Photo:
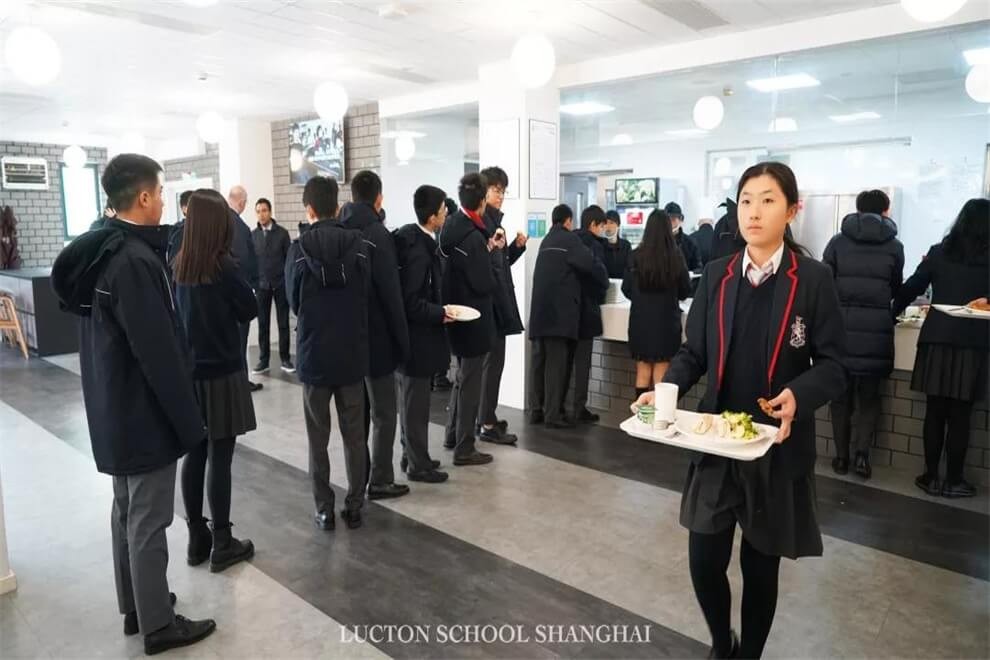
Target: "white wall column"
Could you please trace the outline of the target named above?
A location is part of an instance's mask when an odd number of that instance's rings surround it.
[[[2,482],[0,482],[0,594],[7,593],[16,590],[16,577],[10,566],[7,546],[4,511],[2,488]]]
[[[505,214],[503,223],[510,241],[517,231],[527,233],[529,213],[544,213],[548,230],[552,208],[556,205],[559,186],[559,90],[554,80],[538,90],[527,90],[520,85],[508,61],[481,66],[479,70],[479,120],[480,168],[497,165],[508,171],[518,171],[518,181],[512,181],[502,209]],[[557,128],[557,144],[553,156],[558,176],[554,182],[552,199],[531,199],[530,180],[530,120],[552,122]],[[528,385],[529,342],[523,334],[507,338],[505,366],[501,382],[499,404],[524,409]],[[525,254],[513,267],[512,272],[517,299],[524,326],[528,324],[533,269],[541,240],[531,237]],[[518,164],[497,162],[514,149],[506,149],[505,120],[518,120]],[[497,133],[499,140],[491,140]]]

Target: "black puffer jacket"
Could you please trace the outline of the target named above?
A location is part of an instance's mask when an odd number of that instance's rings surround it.
[[[476,321],[451,323],[446,325],[452,353],[459,357],[479,357],[490,351],[496,333],[494,318],[493,295],[496,285],[487,246],[486,233],[480,228],[461,210],[447,219],[440,233],[440,251],[445,263],[442,287],[442,300],[444,304],[457,304],[472,307],[482,314]]]
[[[551,338],[565,338],[575,340],[579,338],[582,297],[582,277],[591,274],[594,266],[594,257],[578,236],[561,225],[554,225],[540,244],[537,260],[534,268],[532,296],[528,332],[530,339]]]
[[[326,388],[357,383],[368,375],[368,295],[370,265],[364,241],[360,232],[343,228],[335,220],[323,219],[311,225],[291,246],[286,262],[285,280],[288,300],[297,318],[297,364],[299,381],[307,384]]]
[[[490,254],[496,286],[493,296],[496,330],[502,336],[520,334],[524,329],[518,307],[512,275],[511,267],[525,251],[525,247],[516,247],[514,238],[506,236],[507,246],[503,249],[493,250]],[[493,236],[496,230],[502,226],[503,212],[489,205],[483,217],[489,236]]]
[[[898,294],[903,278],[904,255],[903,246],[897,238],[897,228],[893,221],[875,214],[855,213],[845,216],[841,226],[841,232],[832,238],[824,250],[823,261],[832,268],[843,314],[847,341],[844,365],[852,376],[888,376],[893,369],[894,355],[894,325],[891,315],[891,301]]]
[[[416,223],[403,225],[393,233],[399,266],[399,276],[409,331],[410,349],[406,360],[398,366],[398,371],[412,377],[426,378],[446,370],[451,360],[443,322],[445,317],[441,291],[442,275],[437,242]]]
[[[604,260],[605,249],[604,240],[599,238],[589,231],[581,229],[575,232],[593,254],[593,265],[590,273],[582,275],[581,280],[582,296],[578,339],[590,339],[600,336],[603,332],[603,322],[600,307],[605,301],[610,282]]]

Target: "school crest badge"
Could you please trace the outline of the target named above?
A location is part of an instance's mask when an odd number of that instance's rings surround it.
[[[805,346],[806,342],[806,326],[802,316],[796,316],[791,328],[790,346],[797,349]]]

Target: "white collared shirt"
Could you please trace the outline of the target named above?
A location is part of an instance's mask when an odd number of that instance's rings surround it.
[[[784,247],[784,243],[782,243],[769,260],[762,267],[758,267],[752,260],[750,256],[748,247],[745,249],[742,264],[742,271],[743,275],[756,285],[771,276],[777,273],[782,262]],[[751,268],[763,275],[755,280],[748,275]]]
[[[125,218],[118,214],[113,218],[127,223],[136,226],[140,224]]]
[[[428,230],[422,225],[417,222],[416,224],[421,230],[422,231],[436,241],[436,237],[435,233],[431,232]]]

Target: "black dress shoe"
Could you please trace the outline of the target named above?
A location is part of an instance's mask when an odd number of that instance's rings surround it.
[[[872,469],[867,455],[863,453],[857,453],[856,455],[854,471],[857,475],[864,479],[870,479],[872,475]]]
[[[124,634],[128,636],[136,635],[139,631],[139,626],[136,612],[132,612],[124,615]],[[169,597],[170,605],[174,606],[177,599],[174,593],[170,592]]]
[[[600,419],[600,415],[590,412],[587,408],[583,408],[576,414],[575,421],[579,423],[597,423]]]
[[[176,615],[173,623],[144,637],[144,646],[146,655],[152,655],[173,649],[191,645],[207,637],[215,631],[216,627],[215,620],[209,619],[194,621],[180,615]]]
[[[361,511],[357,509],[343,509],[340,513],[342,520],[344,520],[348,529],[356,529],[362,526],[362,518]]]
[[[324,531],[333,531],[335,528],[335,517],[332,510],[328,511],[318,511],[314,516],[314,522],[316,527]]]
[[[926,473],[918,476],[915,480],[915,485],[927,494],[931,496],[937,496],[941,494],[942,488],[941,484],[937,476],[926,472]]]
[[[839,475],[845,475],[848,473],[849,463],[849,459],[847,458],[837,456],[833,458],[831,465],[834,472]]]
[[[542,411],[534,411],[530,413],[528,420],[530,424],[542,424],[544,421],[544,415]]]
[[[735,631],[731,629],[730,633],[731,645],[728,655],[719,656],[713,646],[708,656],[709,659],[722,658],[732,659],[738,656],[740,643],[737,635]]]
[[[953,484],[946,481],[943,485],[941,493],[943,497],[955,499],[956,498],[965,498],[974,497],[976,493],[976,488],[971,484],[963,479]]]
[[[493,455],[475,451],[474,453],[459,457],[455,456],[454,461],[453,460],[455,466],[466,466],[481,465],[491,463],[493,460]]]
[[[189,539],[187,549],[187,564],[190,566],[198,566],[209,559],[213,544],[213,537],[206,519],[201,519],[198,521],[191,521],[187,522],[189,534]]]
[[[448,473],[434,469],[421,472],[413,472],[408,474],[408,479],[415,482],[434,483],[441,483],[447,481],[449,477]]]
[[[410,489],[407,485],[402,484],[391,483],[382,485],[370,485],[368,488],[368,500],[388,499],[401,497],[409,493]]]
[[[496,425],[489,429],[483,428],[481,432],[478,436],[479,439],[488,442],[501,445],[515,445],[517,441],[517,436],[503,431]]]
[[[263,389],[263,384],[259,383],[257,383],[249,382],[249,388],[252,393],[255,392],[259,391]]]
[[[545,423],[546,428],[557,429],[571,429],[575,428],[574,422],[566,418],[561,418],[557,420],[547,420]]]
[[[248,560],[254,556],[255,549],[252,540],[240,540],[232,536],[230,524],[223,528],[213,528],[213,548],[210,559],[210,571],[214,573],[220,572],[240,562]]]

